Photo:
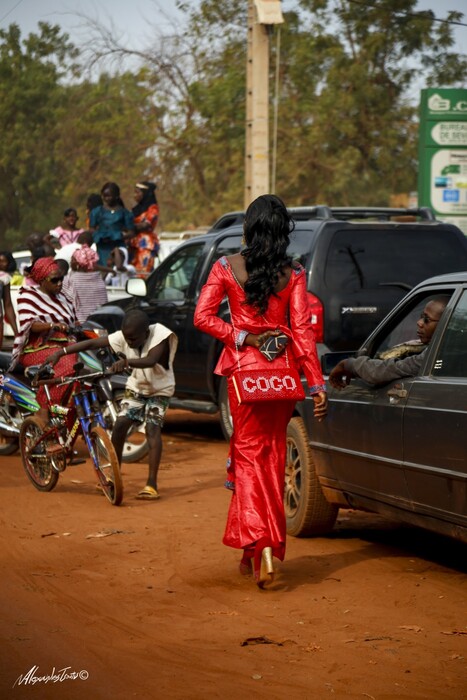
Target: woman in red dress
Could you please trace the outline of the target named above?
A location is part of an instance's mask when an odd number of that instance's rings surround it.
[[[239,404],[230,376],[238,368],[270,369],[271,365],[258,349],[267,338],[283,331],[289,338],[287,350],[274,361],[274,367],[286,367],[288,361],[305,375],[314,404],[314,415],[321,420],[327,413],[327,395],[317,355],[307,300],[305,270],[287,255],[290,234],[294,225],[283,202],[275,195],[262,195],[250,205],[245,215],[244,232],[245,248],[238,254],[222,258],[216,262],[201,293],[194,319],[196,327],[222,341],[225,345],[214,372],[228,377],[229,401],[234,429],[230,445],[227,487],[233,490],[223,543],[244,551],[240,566],[241,573],[250,573],[253,568],[257,583],[261,588],[274,579],[273,555],[282,561],[285,555],[286,523],[283,500],[286,454],[286,430],[294,408],[294,402],[282,400]],[[229,301],[232,323],[227,323],[216,315],[225,296]]]

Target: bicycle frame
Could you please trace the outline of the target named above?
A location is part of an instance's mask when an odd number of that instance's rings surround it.
[[[80,427],[95,468],[96,466],[96,456],[90,436],[90,428],[92,424],[97,422],[102,428],[106,429],[105,423],[95,389],[91,386],[87,388],[81,388],[83,384],[94,378],[102,376],[102,371],[80,377],[71,377],[58,382],[54,381],[49,382],[45,381],[44,385],[49,411],[56,423],[60,415],[54,415],[55,404],[53,404],[47,383],[53,383],[58,386],[71,385],[71,390],[69,394],[67,404],[72,398],[73,402],[71,406],[67,406],[66,423],[67,436],[65,441],[60,433],[60,424],[56,424],[48,431],[44,435],[56,434],[58,442],[66,453],[70,452],[78,436]]]
[[[99,487],[112,505],[120,505],[123,495],[123,486],[118,458],[107,431],[97,393],[97,389],[94,385],[96,380],[107,375],[101,371],[92,374],[62,378],[40,380],[35,383],[44,387],[50,418],[50,424],[45,427],[42,420],[32,416],[25,419],[21,428],[20,443],[24,468],[33,485],[40,491],[50,491],[55,487],[60,473],[67,468],[67,458],[72,452],[72,448],[80,431],[83,436],[97,476]],[[52,401],[49,388],[51,384],[58,386],[70,386],[63,394],[63,402],[59,405]]]

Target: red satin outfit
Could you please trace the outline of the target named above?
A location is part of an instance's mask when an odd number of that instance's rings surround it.
[[[230,446],[230,464],[228,470],[233,491],[223,541],[226,545],[245,550],[264,537],[271,542],[274,556],[283,561],[285,552],[286,526],[283,499],[286,453],[286,430],[296,402],[278,401],[239,404],[229,376],[239,367],[271,368],[288,366],[285,352],[271,363],[254,347],[243,346],[236,350],[235,342],[237,334],[242,330],[257,334],[269,329],[278,329],[288,335],[290,339],[287,349],[288,362],[305,375],[311,393],[324,391],[325,387],[316,351],[306,294],[305,270],[300,266],[294,268],[286,287],[275,296],[270,297],[267,311],[261,315],[250,305],[245,304],[245,292],[234,276],[227,258],[223,257],[215,263],[199,298],[194,319],[195,326],[223,342],[224,347],[214,372],[228,377],[229,400],[234,428]],[[229,299],[232,323],[227,323],[216,315],[225,296]]]

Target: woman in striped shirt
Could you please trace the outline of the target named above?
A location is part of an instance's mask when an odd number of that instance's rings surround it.
[[[78,322],[73,302],[61,293],[63,277],[62,272],[51,256],[37,259],[29,274],[36,286],[23,286],[18,294],[17,309],[19,332],[14,344],[12,366],[13,368],[19,360],[24,367],[43,364],[51,354],[59,348],[64,348],[75,339],[68,337],[69,328]],[[65,354],[56,365],[56,375],[61,376],[73,375],[73,367],[77,360],[75,354],[69,355]],[[37,394],[37,399],[41,407],[39,414],[44,419],[48,418],[45,390],[40,387]],[[50,394],[54,403],[60,403],[66,387],[50,386]]]
[[[73,254],[71,260],[71,272],[66,276],[63,286],[63,292],[68,298],[73,299],[79,323],[83,323],[93,311],[108,301],[107,289],[103,278],[101,274],[96,268],[99,258],[98,254],[88,246],[84,244],[77,250]]]

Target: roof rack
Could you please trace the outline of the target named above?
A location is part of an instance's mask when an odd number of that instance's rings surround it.
[[[313,206],[287,207],[290,214],[295,221],[305,221],[314,218],[321,218],[326,219],[333,218],[333,210],[326,205],[317,205]]]
[[[312,219],[330,219],[334,218],[333,213],[331,208],[325,205],[317,205],[314,206],[288,207],[288,211],[295,221],[306,221]],[[245,216],[245,211],[238,210],[238,211],[229,212],[221,216],[213,225],[209,230],[211,232],[225,229],[233,225],[243,223]]]
[[[376,219],[382,221],[389,221],[397,217],[413,217],[428,221],[435,221],[436,218],[432,209],[428,207],[412,208],[394,208],[372,207],[332,207],[331,211],[334,218],[345,220],[358,219]]]
[[[409,220],[418,219],[426,221],[435,221],[436,217],[430,207],[410,208],[359,207],[330,207],[326,205],[288,207],[288,211],[295,221],[306,221],[314,219],[335,219],[347,221],[356,219],[385,221],[398,220]],[[225,229],[235,224],[243,223],[245,216],[245,212],[240,210],[223,214],[209,230],[210,232]]]

